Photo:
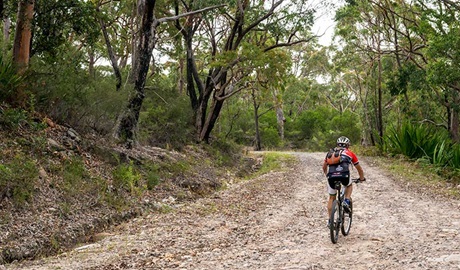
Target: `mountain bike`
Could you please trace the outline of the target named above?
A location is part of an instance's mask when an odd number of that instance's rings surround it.
[[[339,196],[337,196],[338,198],[333,201],[331,215],[329,220],[330,224],[329,228],[330,230],[330,235],[332,243],[337,243],[339,235],[340,230],[344,236],[348,235],[351,227],[352,221],[352,212],[353,214],[352,200],[350,199],[349,211],[345,211],[343,204],[344,199],[345,187],[338,180],[335,184],[335,188],[338,192]],[[352,179],[352,183],[358,183],[363,182],[359,178],[357,179]]]

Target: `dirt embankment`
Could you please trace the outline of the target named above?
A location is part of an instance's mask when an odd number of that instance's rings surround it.
[[[460,269],[460,201],[427,196],[399,180],[394,180],[369,160],[361,160],[368,182],[354,187],[354,217],[350,235],[346,237],[340,236],[338,244],[331,243],[326,225],[326,183],[320,168],[324,153],[297,153],[298,162],[282,172],[272,172],[253,180],[241,183],[205,199],[201,199],[190,205],[174,205],[169,213],[148,215],[132,220],[107,233],[105,238],[93,244],[79,247],[58,256],[3,266],[7,269]]]

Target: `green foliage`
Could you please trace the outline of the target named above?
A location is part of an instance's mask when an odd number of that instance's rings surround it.
[[[229,139],[239,144],[244,145],[251,145],[254,140],[255,129],[254,128],[254,114],[252,108],[247,100],[241,99],[229,99],[220,116],[218,126],[216,134],[219,138],[219,140]]]
[[[23,109],[19,108],[12,108],[7,105],[3,106],[0,106],[0,126],[5,129],[8,129],[12,131],[16,131],[22,128],[26,127],[30,128],[33,132],[42,130],[46,128],[46,124],[32,119],[29,112]],[[31,142],[24,142],[24,144],[37,144],[44,138],[38,136],[30,138],[27,138],[27,140],[31,140]],[[18,140],[22,139],[19,136]]]
[[[452,147],[452,143],[448,136],[447,132],[433,128],[434,127],[423,125],[415,125],[407,121],[405,121],[400,128],[391,128],[384,141],[386,151],[392,154],[401,154],[412,159],[426,159],[431,163],[440,166],[444,166],[448,165],[453,166],[457,161],[457,153],[455,153],[457,146]]]
[[[281,170],[285,167],[283,165],[287,162],[293,162],[295,159],[292,155],[273,152],[268,152],[263,154],[263,160],[260,168],[257,172],[258,175],[262,174],[267,173],[274,170]]]
[[[141,130],[141,140],[147,142],[151,145],[168,148],[169,147],[178,149],[192,140],[193,140],[193,127],[191,124],[191,119],[192,111],[188,106],[186,98],[176,98],[178,99],[168,101],[168,104],[164,104],[159,103],[155,106],[147,106],[146,111],[142,112],[141,119],[143,126]]]
[[[194,140],[193,112],[189,105],[189,101],[187,97],[178,93],[171,76],[170,77],[160,74],[153,79],[146,88],[146,97],[140,117],[140,141],[150,145],[167,148],[179,149],[188,143]]]
[[[10,61],[6,61],[0,53],[0,102],[4,102],[12,99],[15,94],[15,89],[21,84],[24,79],[24,77],[17,74],[16,70],[13,65]]]
[[[81,159],[73,158],[74,159],[66,160],[62,165],[62,169],[61,171],[63,179],[63,187],[66,193],[73,195],[77,195],[81,193],[82,190],[84,190],[85,182],[89,179],[89,175],[86,169],[82,160]]]
[[[48,0],[46,1],[37,1],[35,8],[34,28],[33,49],[33,54],[42,54],[47,53],[52,56],[57,58],[60,53],[59,50],[73,39],[69,39],[70,36],[77,38],[85,44],[92,44],[96,41],[100,34],[100,28],[96,14],[96,6],[90,1],[66,0]]]
[[[460,144],[457,143],[451,146],[453,147],[450,148],[450,152],[451,154],[448,163],[449,166],[454,168],[458,170],[459,168],[460,170]]]
[[[328,115],[333,111],[324,107],[320,107],[313,110],[307,110],[302,112],[292,125],[294,130],[299,131],[295,139],[300,140],[307,140],[312,138],[315,134],[319,132],[324,131],[325,125],[324,125],[327,121]]]
[[[272,126],[262,128],[260,132],[261,134],[261,140],[264,147],[265,148],[276,148],[280,146],[281,146],[281,139],[277,128]]]
[[[448,152],[448,147],[447,149],[448,141],[446,140],[443,140],[440,142],[436,145],[431,157],[431,162],[434,164],[438,165],[443,166],[448,164],[450,155]]]
[[[91,76],[83,67],[85,59],[81,52],[79,52],[70,47],[65,51],[59,51],[60,58],[54,62],[49,63],[38,58],[34,58],[30,68],[41,72],[32,72],[29,81],[31,91],[36,95],[36,104],[37,110],[45,113],[59,123],[66,123],[79,130],[84,131],[93,130],[103,134],[107,134],[111,132],[115,124],[116,117],[119,113],[127,99],[127,91],[115,91],[115,80],[110,76],[103,76],[108,73],[104,67],[97,67],[95,77]]]
[[[161,167],[157,166],[153,165],[154,166],[149,166],[144,174],[144,176],[146,180],[146,186],[148,190],[152,190],[159,184],[161,179],[160,180],[159,169]]]
[[[389,91],[390,91],[391,95],[396,95],[403,94],[407,93],[409,87],[410,88],[420,90],[426,87],[426,76],[425,71],[419,69],[413,64],[409,63],[396,70],[395,72],[388,70],[388,79],[386,83]],[[390,69],[393,67],[389,67]]]
[[[5,107],[4,109],[0,108],[0,124],[11,129],[16,129],[23,125],[26,125],[29,121],[28,113],[25,110],[21,109],[11,108]]]
[[[305,148],[308,150],[321,151],[326,148],[330,148],[334,146],[337,138],[341,136],[346,136],[351,140],[352,144],[360,144],[361,137],[360,122],[356,115],[351,112],[346,111],[341,114],[330,108],[320,106],[314,109],[301,112],[298,118],[288,121],[286,127],[286,137],[293,142],[295,148]]]
[[[118,191],[122,190],[130,192],[131,194],[135,194],[139,192],[141,187],[140,184],[141,179],[141,175],[131,162],[130,164],[122,164],[115,168],[112,174],[113,180],[113,184],[114,188]]]
[[[346,111],[341,114],[335,114],[331,120],[329,124],[329,129],[330,131],[328,136],[326,136],[326,146],[331,144],[335,146],[337,138],[341,136],[345,136],[349,138],[352,145],[355,144],[360,145],[361,134],[359,124],[360,124],[358,116],[349,111]]]
[[[241,146],[237,144],[230,140],[218,139],[212,141],[210,145],[205,149],[210,153],[212,157],[213,163],[219,166],[231,166],[236,164],[240,157],[242,152]]]
[[[27,157],[22,155],[17,155],[11,161],[7,161],[0,165],[0,199],[7,197],[11,198],[13,202],[19,206],[23,206],[27,202],[32,202],[35,189],[35,184],[38,179],[39,174],[35,162],[31,160]]]

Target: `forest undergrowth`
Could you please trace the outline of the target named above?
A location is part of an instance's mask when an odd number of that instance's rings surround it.
[[[4,110],[0,133],[0,227],[0,265],[13,262],[57,254],[81,244],[87,244],[100,240],[106,229],[138,216],[153,213],[166,213],[173,210],[176,205],[184,204],[206,196],[244,179],[275,170],[282,169],[275,154],[260,153],[256,155],[230,144],[218,143],[208,145],[190,144],[179,151],[139,145],[129,150],[114,143],[109,139],[93,134],[80,134],[71,127],[56,124],[49,118],[38,116],[31,118],[17,110],[9,116]],[[357,149],[360,156],[371,153],[369,159],[393,175],[399,175],[400,180],[438,195],[460,197],[460,184],[454,179],[447,181],[442,169],[424,163],[402,158],[375,156],[375,152],[368,149]]]
[[[137,216],[153,212],[168,212],[177,204],[195,200],[227,186],[238,178],[248,174],[256,168],[256,159],[243,154],[240,148],[222,144],[218,146],[206,145],[187,145],[180,151],[138,145],[129,150],[95,134],[81,135],[71,127],[59,125],[48,118],[38,116],[32,118],[15,110],[13,115],[1,118],[0,145],[0,230],[0,265],[7,263],[40,257],[59,253],[77,245],[95,241],[105,229]]]

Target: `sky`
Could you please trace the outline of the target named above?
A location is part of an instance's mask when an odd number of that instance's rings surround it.
[[[319,44],[326,46],[330,45],[331,43],[334,29],[335,23],[332,18],[328,17],[330,18],[321,18],[314,23],[312,30],[313,34],[319,35],[323,35],[318,39]]]
[[[333,19],[335,14],[335,10],[331,9],[323,10],[319,9],[317,12],[315,22],[312,28],[313,34],[320,35],[324,35],[319,38],[319,43],[322,45],[327,46],[331,44],[333,34],[335,25],[335,23]],[[338,6],[343,5],[344,0],[329,0],[328,2]],[[325,0],[318,0],[318,3],[323,3]]]

